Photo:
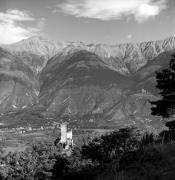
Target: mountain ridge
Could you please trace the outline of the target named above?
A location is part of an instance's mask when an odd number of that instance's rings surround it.
[[[35,55],[39,56],[40,61],[39,66],[41,66],[37,72],[40,73],[47,63],[49,59],[50,59],[54,56],[59,53],[63,53],[65,55],[71,51],[86,50],[94,53],[101,57],[103,61],[109,63],[110,67],[121,73],[125,75],[131,74],[135,72],[145,65],[149,61],[153,59],[161,53],[170,50],[175,49],[175,38],[174,36],[167,38],[163,40],[152,41],[137,43],[126,43],[113,45],[101,44],[94,44],[88,45],[82,42],[55,42],[43,37],[35,37],[37,36],[24,40],[17,43],[10,45],[6,46],[11,52],[23,57],[21,52],[29,52]],[[28,58],[32,59],[31,57]]]
[[[26,89],[22,95],[20,90],[14,91],[14,87],[9,85],[9,94],[11,94],[5,106],[3,101],[4,89],[0,89],[0,113],[6,113],[10,111],[15,111],[33,106],[39,106],[43,107],[43,113],[47,116],[53,116],[57,118],[63,118],[68,115],[72,118],[71,123],[75,123],[76,118],[79,118],[78,125],[94,126],[98,127],[107,126],[114,127],[122,125],[132,125],[137,124],[140,128],[151,127],[160,128],[161,124],[157,117],[151,116],[151,109],[150,101],[158,98],[158,91],[155,87],[156,83],[155,72],[167,67],[175,48],[175,37],[171,37],[164,40],[153,41],[140,43],[130,43],[115,45],[94,44],[87,45],[82,42],[77,43],[73,42],[63,43],[56,43],[42,37],[34,37],[11,45],[5,46],[0,50],[0,54],[6,51],[7,55],[5,57],[9,61],[3,65],[4,57],[0,57],[0,62],[3,68],[7,66],[5,71],[1,70],[0,73],[3,73],[0,83],[10,84],[7,74],[11,74],[10,79],[17,84],[21,77],[23,82],[33,82],[32,86],[23,85],[22,89]],[[20,74],[25,74],[23,77],[18,76],[17,70],[22,66],[19,63],[23,65]],[[19,62],[9,71],[11,63],[15,62],[15,58]],[[24,73],[26,70],[29,74]]]

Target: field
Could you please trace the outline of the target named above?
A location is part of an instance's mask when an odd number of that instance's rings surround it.
[[[0,134],[0,146],[2,153],[1,151],[1,156],[7,155],[10,152],[16,152],[25,151],[26,149],[30,149],[30,147],[38,142],[48,141],[53,142],[60,136],[60,129],[58,128],[46,129],[46,128],[42,130],[35,130],[28,132],[26,132],[22,133],[18,131],[10,132],[13,130],[11,129],[5,130],[1,129]],[[115,129],[95,129],[85,128],[83,129],[79,129],[73,130],[73,138],[75,145],[80,143],[81,144],[82,143],[82,139],[90,138],[92,139],[93,137],[112,132]]]
[[[39,141],[49,141],[53,142],[57,137],[56,136],[57,133],[54,134],[53,130],[44,130],[42,131],[37,131],[29,132],[21,134],[14,132],[1,132],[0,139],[0,146],[2,151],[1,155],[3,155],[3,156],[10,152],[21,151],[27,150],[26,149],[31,147],[31,145],[38,142]],[[58,132],[60,131],[58,128]]]

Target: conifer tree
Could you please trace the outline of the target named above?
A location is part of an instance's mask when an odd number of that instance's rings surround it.
[[[172,117],[175,113],[175,54],[173,54],[170,63],[169,68],[162,70],[164,71],[158,72],[157,71],[156,77],[157,81],[157,85],[156,87],[160,90],[160,94],[162,97],[160,100],[152,102],[150,103],[153,105],[152,110],[152,114],[155,115],[161,116],[164,118]]]

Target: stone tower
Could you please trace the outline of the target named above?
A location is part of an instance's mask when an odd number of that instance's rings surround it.
[[[61,126],[61,138],[60,143],[64,144],[65,143],[67,142],[67,124],[66,123],[62,123]]]

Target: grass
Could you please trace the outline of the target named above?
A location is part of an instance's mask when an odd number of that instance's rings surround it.
[[[118,162],[113,162],[109,164],[108,165],[106,169],[102,173],[98,175],[96,179],[99,180],[174,180],[175,178],[175,170],[174,172],[175,166],[175,142],[171,143],[173,142],[166,144],[159,144],[151,145],[145,148],[140,157],[134,162],[134,161],[123,169],[119,170],[118,167]]]
[[[46,140],[52,142],[57,138],[56,134],[55,137],[52,131],[54,130],[46,130],[44,131],[30,132],[22,134],[11,133],[5,132],[7,133],[3,133],[2,139],[0,141],[0,147],[3,151],[1,154],[1,156],[7,155],[10,152],[14,153],[15,152],[19,152],[27,150],[25,149],[32,146],[32,144],[39,142],[45,141]]]

